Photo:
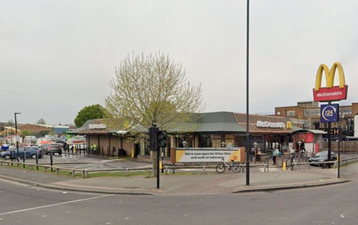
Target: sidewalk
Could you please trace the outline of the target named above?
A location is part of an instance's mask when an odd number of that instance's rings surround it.
[[[236,173],[226,172],[223,174],[219,174],[211,172],[204,174],[190,174],[186,175],[176,174],[165,175],[161,174],[160,179],[160,189],[157,189],[157,178],[146,178],[142,176],[124,177],[112,177],[90,178],[85,179],[61,176],[35,171],[30,171],[4,167],[0,167],[0,179],[13,181],[39,187],[71,191],[92,192],[101,193],[149,195],[153,194],[168,195],[186,195],[209,194],[224,194],[244,192],[263,191],[269,191],[285,189],[311,187],[341,183],[350,181],[346,179],[337,179],[337,169],[325,169],[313,168],[309,170],[303,168],[297,171],[282,171],[282,168],[278,168],[270,167],[270,172],[262,172],[260,168],[254,167],[250,168],[250,185],[246,186],[246,173]]]

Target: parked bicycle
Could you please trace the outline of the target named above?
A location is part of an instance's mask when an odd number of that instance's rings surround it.
[[[224,173],[227,167],[228,169],[228,170],[233,172],[236,173],[240,172],[240,166],[236,163],[234,163],[234,159],[233,161],[232,159],[230,163],[225,162],[223,158],[221,162],[222,163],[219,163],[216,167],[216,172],[220,174]]]

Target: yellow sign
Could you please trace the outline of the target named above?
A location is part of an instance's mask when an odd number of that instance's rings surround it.
[[[338,67],[339,75],[339,86],[340,88],[344,88],[345,84],[345,78],[343,69],[340,63],[338,62],[334,62],[330,70],[329,69],[327,65],[323,64],[320,65],[317,72],[316,76],[315,91],[319,91],[320,87],[321,89],[321,84],[323,71],[325,72],[326,82],[326,87],[328,88],[332,88],[334,83],[335,72]]]

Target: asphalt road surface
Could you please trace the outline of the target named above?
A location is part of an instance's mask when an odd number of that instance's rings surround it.
[[[0,225],[11,225],[18,224],[35,225],[63,224],[78,225],[82,224],[89,225],[129,224],[138,225],[175,225],[190,224],[194,225],[227,224],[273,224],[277,225],[298,224],[357,224],[358,218],[358,186],[356,181],[338,185],[273,192],[263,192],[240,194],[218,195],[173,196],[167,195],[148,196],[120,195],[84,194],[80,193],[47,190],[0,180]]]

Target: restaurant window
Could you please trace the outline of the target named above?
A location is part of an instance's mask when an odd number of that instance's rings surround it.
[[[202,135],[198,135],[199,142],[199,146],[197,147],[212,147],[212,142],[211,135],[209,134],[200,134]]]
[[[186,147],[191,148],[194,146],[194,139],[193,135],[186,134],[182,134],[177,137],[177,146],[180,148]],[[186,145],[185,147],[183,143],[186,143]]]

